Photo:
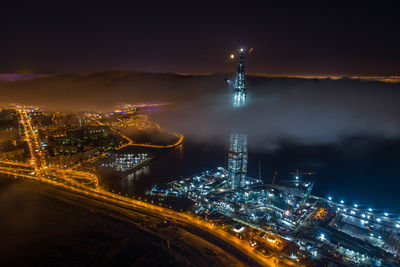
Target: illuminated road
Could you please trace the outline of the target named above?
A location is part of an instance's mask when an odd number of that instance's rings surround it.
[[[6,174],[15,177],[27,178],[53,185],[66,191],[88,198],[102,201],[105,203],[113,205],[118,210],[124,208],[137,211],[144,214],[150,214],[155,217],[162,219],[166,219],[172,222],[176,222],[180,224],[188,225],[202,230],[230,245],[256,262],[260,265],[265,266],[282,266],[282,264],[278,264],[278,262],[284,260],[274,257],[270,257],[270,258],[263,256],[257,252],[247,243],[241,240],[212,224],[203,220],[197,218],[190,214],[179,212],[143,201],[134,199],[109,192],[100,188],[95,189],[84,185],[77,186],[77,185],[69,182],[61,177],[57,179],[52,180],[27,173],[20,173],[13,170],[4,168],[0,168],[0,173]],[[295,265],[290,262],[284,262],[288,265]]]
[[[37,135],[37,130],[35,130],[32,126],[31,120],[25,108],[17,108],[18,113],[19,112],[21,119],[21,121],[20,121],[24,128],[25,133],[28,143],[33,162],[33,165],[34,163],[36,169],[46,168],[47,164],[44,153],[41,146],[40,145],[39,139]]]
[[[98,125],[106,125],[112,130],[129,142],[116,149],[120,149],[127,146],[134,146],[154,148],[172,148],[177,146],[181,144],[183,140],[183,135],[179,133],[163,129],[158,124],[152,123],[148,120],[147,116],[143,115],[138,115],[134,118],[140,117],[141,119],[139,124],[135,119],[133,122],[129,121],[123,126],[119,124],[117,126],[113,124],[105,124],[97,120]],[[160,131],[165,132],[176,137],[177,141],[172,144],[168,145],[160,145],[148,144],[136,143],[130,138],[119,131],[119,129],[124,128],[128,128],[131,127],[136,128],[142,130],[149,128],[155,128]]]
[[[294,263],[286,259],[275,256],[265,256],[259,253],[248,243],[230,234],[221,228],[188,213],[179,212],[157,205],[152,204],[141,200],[115,194],[105,190],[99,187],[98,180],[94,174],[69,169],[65,170],[53,168],[48,168],[45,163],[43,153],[40,149],[38,137],[32,127],[30,119],[25,109],[19,109],[22,118],[21,122],[24,126],[25,133],[28,143],[32,158],[31,165],[0,160],[0,172],[10,176],[30,179],[52,185],[69,193],[88,199],[99,201],[105,204],[119,212],[123,209],[134,211],[161,219],[166,219],[178,225],[185,225],[196,231],[201,231],[213,237],[216,244],[221,243],[225,244],[225,247],[231,247],[238,251],[247,257],[253,262],[263,266],[294,266]],[[182,135],[177,144],[181,142],[183,138]],[[200,233],[199,237],[203,238]]]

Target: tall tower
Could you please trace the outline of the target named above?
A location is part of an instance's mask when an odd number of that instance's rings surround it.
[[[227,170],[228,168],[228,179],[227,184],[230,189],[235,190],[245,186],[245,180],[247,173],[247,134],[239,132],[234,129],[230,136],[230,145],[228,151]],[[233,104],[234,108],[238,108],[242,107],[246,105],[247,97],[247,93],[245,79],[244,61],[243,54],[243,49],[241,49],[239,59],[235,83],[235,88],[233,98]]]
[[[245,78],[244,60],[243,55],[243,50],[242,48],[239,57],[238,65],[235,82],[235,89],[233,103],[234,107],[241,107],[245,105],[247,100],[247,94]]]

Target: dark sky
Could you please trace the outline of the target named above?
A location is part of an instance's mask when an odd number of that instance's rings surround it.
[[[295,4],[282,1],[278,4],[267,1],[218,2],[192,1],[179,2],[165,1],[145,1],[122,3],[110,1],[106,4],[95,2],[88,4],[67,2],[60,4],[55,1],[48,3],[9,1],[2,3],[0,9],[0,72],[56,73],[69,72],[89,72],[113,69],[133,70],[151,72],[205,73],[233,71],[234,64],[228,64],[228,54],[239,47],[254,48],[255,52],[248,60],[248,71],[255,73],[290,74],[360,74],[364,75],[385,74],[400,74],[400,37],[398,29],[400,22],[399,9],[387,2],[377,1],[354,1],[346,4],[324,1],[315,2],[299,1]]]

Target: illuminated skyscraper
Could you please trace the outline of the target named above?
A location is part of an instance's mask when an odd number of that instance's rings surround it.
[[[247,134],[239,132],[235,130],[230,134],[230,145],[228,151],[227,170],[228,168],[228,186],[232,189],[237,189],[244,186],[244,181],[246,177],[247,173]],[[243,49],[241,49],[235,83],[235,89],[233,99],[233,105],[236,109],[242,107],[246,105],[247,97],[247,93],[245,79],[245,75],[243,53]]]
[[[245,105],[247,100],[247,93],[245,79],[245,73],[244,64],[243,51],[241,48],[236,76],[235,83],[235,89],[233,103],[234,107],[241,107]]]

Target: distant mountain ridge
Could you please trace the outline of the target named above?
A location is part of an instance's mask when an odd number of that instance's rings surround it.
[[[6,81],[11,82],[21,80],[30,80],[38,78],[41,78],[49,76],[50,75],[44,74],[31,74],[13,73],[0,73],[0,81]]]
[[[358,134],[383,137],[400,137],[400,110],[398,104],[400,100],[400,83],[391,83],[348,78],[336,79],[327,78],[265,77],[247,76],[247,81],[250,104],[239,111],[231,108],[233,75],[219,74],[196,76],[161,73],[145,73],[121,71],[106,71],[86,74],[70,74],[50,75],[33,79],[23,79],[11,81],[0,81],[0,106],[7,107],[11,102],[38,106],[48,110],[69,112],[74,111],[109,111],[114,109],[116,105],[121,103],[132,104],[155,102],[160,103],[172,103],[164,111],[151,113],[151,119],[169,129],[177,130],[189,138],[207,142],[223,143],[234,125],[239,125],[249,133],[249,140],[260,146],[271,149],[277,146],[280,139],[305,144],[323,144],[337,142],[343,137],[353,136]]]

